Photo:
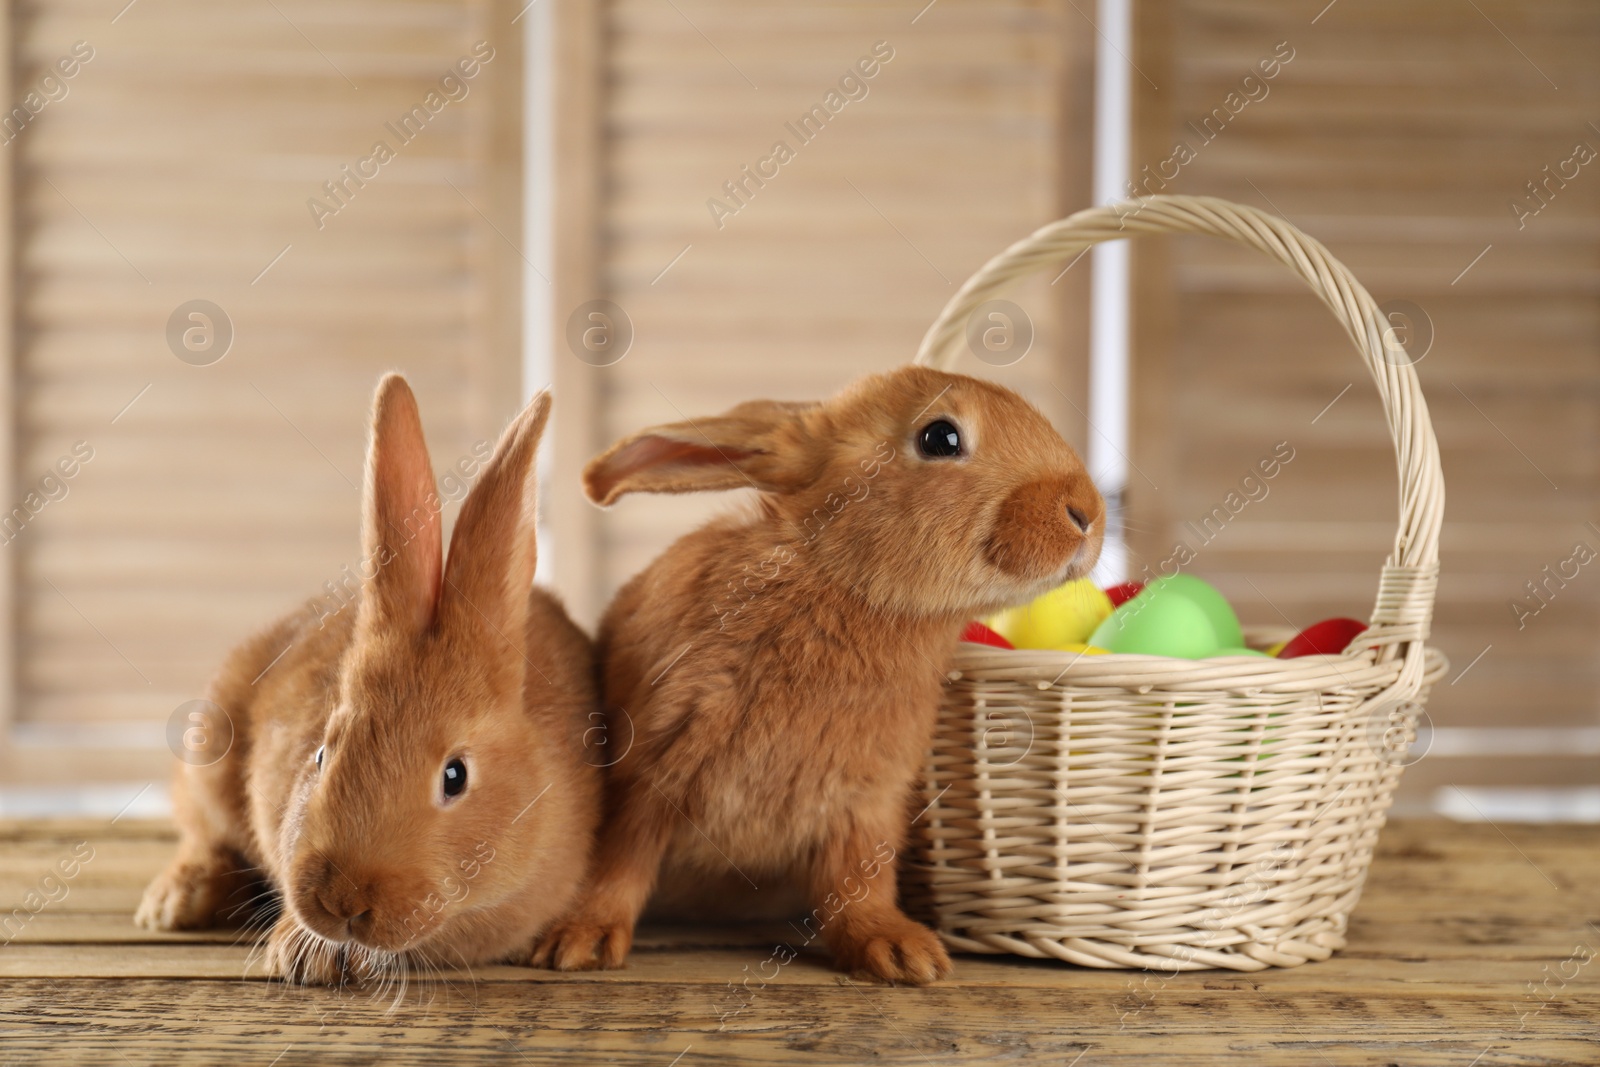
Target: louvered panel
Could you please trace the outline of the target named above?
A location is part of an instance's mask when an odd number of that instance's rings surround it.
[[[651,424],[717,411],[751,397],[812,398],[830,394],[861,374],[906,361],[953,288],[992,255],[1086,194],[1080,153],[1063,163],[1063,136],[1088,99],[1064,98],[1063,86],[1087,87],[1087,67],[1068,45],[1071,8],[1041,0],[982,3],[945,0],[921,15],[892,3],[810,5],[697,0],[674,7],[650,0],[602,4],[605,39],[602,115],[599,288],[630,313],[637,337],[628,357],[596,374],[597,445]],[[1054,289],[1044,279],[1016,295],[1039,333],[1028,358],[997,372],[972,359],[964,371],[994,374],[1034,400],[1081,445],[1082,419],[1056,390],[1065,388],[1081,407],[1084,271]],[[622,582],[724,501],[631,498],[597,520],[599,605]],[[894,54],[813,140],[804,144],[789,127],[881,40]],[[781,139],[795,154],[719,228],[706,204],[747,164],[755,165]]]
[[[1600,612],[1600,573],[1588,565],[1520,630],[1512,603],[1532,600],[1524,584],[1568,558],[1580,540],[1600,552],[1600,417],[1600,160],[1586,163],[1522,229],[1508,204],[1581,142],[1599,151],[1600,11],[1588,3],[1396,3],[1344,0],[1320,14],[1255,0],[1178,0],[1141,4],[1141,64],[1162,90],[1135,81],[1142,115],[1134,169],[1169,157],[1176,142],[1201,143],[1193,126],[1284,40],[1296,56],[1169,184],[1166,191],[1223,196],[1281,213],[1328,244],[1382,301],[1412,300],[1432,318],[1435,346],[1419,365],[1449,482],[1435,638],[1465,675],[1435,689],[1429,708],[1436,726],[1582,726],[1596,723],[1600,678],[1592,653]],[[1333,321],[1290,275],[1246,250],[1214,241],[1180,240],[1142,256],[1141,342],[1136,360],[1136,460],[1162,488],[1134,480],[1130,495],[1140,561],[1159,562],[1179,539],[1198,542],[1187,523],[1206,513],[1276,441],[1292,441],[1298,457],[1197,556],[1189,569],[1219,583],[1249,619],[1304,624],[1335,614],[1367,615],[1393,532],[1395,470],[1374,391]],[[1415,798],[1447,781],[1537,784],[1555,773],[1541,760],[1515,760],[1492,773],[1484,759],[1446,757],[1409,771],[1404,788]]]
[[[105,4],[70,1],[18,7],[12,19],[15,99],[81,39],[95,54],[10,145],[16,197],[17,328],[14,495],[19,501],[79,440],[94,451],[59,499],[48,503],[8,547],[15,575],[16,721],[25,726],[143,724],[154,739],[174,706],[195,696],[228,647],[277,613],[293,608],[356,559],[366,406],[378,375],[402,368],[418,391],[436,464],[442,471],[495,433],[518,400],[521,253],[499,235],[520,236],[521,32],[515,7],[486,0],[404,0],[219,4],[188,0],[133,5],[113,22]],[[168,315],[196,297],[221,305],[235,328],[231,351],[208,367],[181,363],[166,341]],[[368,156],[382,139],[395,154],[319,224],[307,201],[337,206],[322,187]],[[481,40],[495,52],[435,115],[427,93]],[[418,104],[429,118],[407,142],[392,127]]]

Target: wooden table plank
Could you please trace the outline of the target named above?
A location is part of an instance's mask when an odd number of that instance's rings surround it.
[[[1399,986],[1465,993],[1519,988],[1522,980],[1538,980],[1542,967],[1565,957],[1572,945],[1571,938],[1545,954],[1529,953],[1512,959],[1472,953],[1441,960],[1415,953],[1356,949],[1319,965],[1245,973],[1223,971],[1186,973],[1219,989],[1232,981],[1239,988],[1270,988],[1289,991],[1379,992]],[[0,954],[0,979],[50,978],[54,979],[154,977],[208,979],[257,979],[263,977],[252,961],[250,947],[209,944],[83,945],[64,952],[62,946],[14,944]],[[451,978],[462,982],[544,984],[574,981],[719,987],[756,973],[775,943],[771,939],[753,947],[731,947],[676,944],[637,948],[625,970],[571,975],[520,966],[484,966]],[[1140,972],[1115,969],[1076,969],[1051,961],[1007,957],[960,956],[955,983],[966,989],[1025,988],[1058,989],[1069,982],[1076,988],[1116,993],[1149,973],[1151,982],[1170,987],[1179,980],[1166,972]],[[833,985],[837,976],[820,953],[808,950],[783,971],[784,985]]]
[[[1569,979],[1552,978],[1579,946],[1600,947],[1600,828],[1400,823],[1387,830],[1346,950],[1325,963],[1247,974],[1212,971],[1170,975],[1084,968],[1004,957],[959,956],[955,978],[930,989],[895,989],[849,981],[809,951],[752,994],[739,985],[790,932],[784,924],[646,927],[627,970],[570,976],[518,967],[485,968],[410,987],[397,1001],[365,990],[300,989],[251,977],[250,948],[237,930],[163,936],[133,928],[129,916],[144,883],[171,855],[171,828],[159,822],[73,820],[53,822],[0,821],[0,908],[14,905],[82,841],[95,850],[57,896],[0,945],[0,1067],[57,1063],[436,1063],[442,1059],[525,1064],[610,1063],[671,1065],[771,1063],[1001,1064],[1407,1064],[1600,1063],[1600,969],[1586,963]],[[1528,993],[1548,981],[1543,1009]]]
[[[1358,997],[1337,993],[1286,995],[1271,990],[1209,989],[1178,979],[1135,1017],[1119,999],[1074,988],[985,990],[980,996],[953,984],[920,991],[848,984],[771,987],[724,1027],[702,988],[617,982],[462,986],[436,993],[431,1003],[400,1006],[334,991],[290,989],[269,983],[28,981],[9,988],[0,1026],[7,1053],[29,1063],[115,1061],[119,1051],[132,1063],[300,1063],[370,1062],[435,1065],[441,1058],[542,1065],[587,1062],[666,1065],[687,1048],[682,1067],[698,1064],[805,1063],[977,1064],[1008,1063],[1187,1065],[1213,1063],[1454,1065],[1520,1063],[1585,1064],[1600,1060],[1593,1022],[1600,998],[1580,996],[1543,1015],[1521,1034],[1504,1024],[1505,995],[1497,993],[1441,1000],[1422,993]]]

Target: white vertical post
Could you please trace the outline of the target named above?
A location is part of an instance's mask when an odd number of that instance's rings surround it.
[[[553,290],[547,279],[553,276],[553,225],[554,143],[553,87],[551,83],[553,0],[538,0],[525,9],[521,17],[524,46],[523,126],[524,130],[524,201],[522,245],[528,259],[538,270],[523,269],[523,322],[522,393],[525,400],[551,383],[553,372],[552,332]],[[546,580],[554,563],[547,548],[551,541],[543,517],[548,510],[541,506],[538,536],[540,544],[536,578]],[[542,447],[538,462],[541,487],[550,483],[554,448]],[[560,414],[552,412],[553,422]]]
[[[1129,325],[1130,293],[1129,246],[1125,239],[1096,246],[1091,252],[1090,383],[1088,465],[1110,509],[1101,559],[1094,575],[1101,585],[1125,581],[1130,575],[1121,512],[1129,474]],[[1103,204],[1126,197],[1130,171],[1132,114],[1130,57],[1133,51],[1132,0],[1099,0],[1095,82],[1093,167],[1095,203]]]

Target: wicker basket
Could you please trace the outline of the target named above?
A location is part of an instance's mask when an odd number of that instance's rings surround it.
[[[1443,491],[1437,446],[1416,374],[1369,294],[1321,244],[1275,216],[1215,198],[1159,196],[1084,211],[1043,228],[999,254],[963,285],[924,339],[916,361],[948,369],[958,357],[970,313],[1017,277],[1071,260],[1090,245],[1138,233],[1200,233],[1242,242],[1282,262],[1302,278],[1342,322],[1378,385],[1399,461],[1400,530],[1381,576],[1370,628],[1344,653],[1286,660],[1234,657],[1196,661],[1127,654],[1085,656],[962,645],[956,656],[924,778],[925,811],[915,823],[907,895],[957,951],[1018,954],[1098,967],[1255,970],[1324,959],[1344,944],[1347,918],[1358,897],[1428,689],[1446,670],[1443,655],[1425,646],[1434,598]],[[1256,648],[1284,635],[1246,630]]]

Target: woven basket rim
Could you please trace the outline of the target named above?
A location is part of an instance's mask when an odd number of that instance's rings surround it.
[[[1355,691],[1379,689],[1395,679],[1398,663],[1380,658],[1371,650],[1353,658],[1348,653],[1311,655],[1284,660],[1268,657],[1214,657],[1196,660],[1131,653],[1086,654],[1048,650],[1009,650],[968,645],[959,650],[947,675],[953,681],[976,676],[990,681],[1009,680],[1038,689],[1071,686],[1081,692],[1091,686],[1111,691],[1135,689],[1155,693],[1167,688],[1209,688],[1217,692],[1284,694],[1346,690]],[[1424,646],[1423,657],[1429,675],[1437,674],[1444,655],[1432,646]],[[1400,699],[1401,694],[1388,693],[1389,698]]]
[[[1311,673],[1337,675],[1346,668],[1363,669],[1380,662],[1376,653],[1370,649],[1353,655],[1347,652],[1310,655],[1285,659],[1267,656],[1213,656],[1196,659],[1137,653],[1107,653],[1090,654],[1072,651],[986,648],[976,649],[969,646],[959,648],[953,662],[955,671],[1012,666],[1045,669],[1077,668],[1080,663],[1089,668],[1100,666],[1109,671],[1125,671],[1131,668],[1185,675],[1225,674],[1230,670],[1242,670],[1286,676]]]

